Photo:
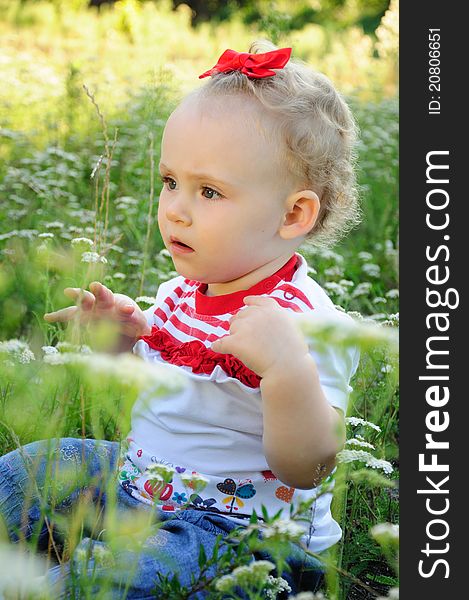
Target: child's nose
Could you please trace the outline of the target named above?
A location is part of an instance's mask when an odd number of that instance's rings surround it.
[[[191,225],[192,219],[188,209],[187,204],[181,196],[178,196],[178,198],[173,198],[170,203],[168,203],[166,210],[166,216],[169,221],[176,222],[180,222],[186,225]]]

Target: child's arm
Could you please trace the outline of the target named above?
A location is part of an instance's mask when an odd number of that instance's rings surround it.
[[[99,282],[90,283],[90,291],[77,288],[65,288],[64,293],[75,301],[76,305],[43,315],[47,322],[66,322],[77,319],[82,324],[100,320],[107,320],[119,324],[119,336],[116,345],[111,351],[118,352],[125,352],[131,350],[139,336],[150,333],[151,328],[148,324],[143,312],[135,302],[127,296],[115,293]]]
[[[263,436],[264,452],[270,468],[281,481],[295,488],[308,489],[316,486],[334,467],[336,455],[344,443],[344,427],[342,415],[328,403],[321,387],[315,361],[309,353],[309,348],[303,336],[287,311],[279,307],[274,299],[263,296],[246,296],[244,302],[248,305],[231,318],[230,333],[212,344],[213,351],[233,354],[261,377],[261,391],[263,406]]]

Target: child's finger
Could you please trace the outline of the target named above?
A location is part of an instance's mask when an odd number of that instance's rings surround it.
[[[122,314],[126,316],[131,316],[135,310],[135,306],[130,304],[126,304],[122,305],[118,305],[118,311]]]
[[[243,300],[246,305],[260,305],[258,306],[269,305],[276,306],[277,302],[272,298],[267,296],[249,295],[245,296]]]
[[[79,302],[82,309],[86,311],[91,310],[95,303],[95,298],[93,294],[87,290],[80,288],[65,288],[63,293],[72,299],[77,303]]]
[[[43,317],[47,322],[66,322],[72,320],[76,315],[79,309],[77,306],[73,306],[49,313],[44,314]]]
[[[229,353],[230,351],[231,342],[233,337],[232,335],[226,335],[216,340],[211,344],[211,348],[214,352],[221,353]]]
[[[96,304],[99,309],[113,308],[115,301],[113,292],[101,283],[96,281],[89,284],[90,291],[95,295],[96,299]]]

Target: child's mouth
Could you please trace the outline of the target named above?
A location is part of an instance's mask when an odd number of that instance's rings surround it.
[[[170,243],[170,247],[174,252],[179,253],[190,253],[195,251],[192,248],[185,244],[181,242],[177,241],[171,241]]]

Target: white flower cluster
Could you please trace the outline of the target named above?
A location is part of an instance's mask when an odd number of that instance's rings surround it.
[[[379,523],[372,527],[370,531],[372,536],[376,539],[386,539],[395,542],[399,541],[399,524],[383,523]]]
[[[54,222],[49,222],[45,224],[45,227],[48,229],[60,229],[64,228],[64,223],[59,221],[52,221]]]
[[[363,462],[369,467],[375,469],[380,469],[387,474],[393,473],[393,467],[389,462],[383,459],[379,459],[370,454],[369,452],[361,450],[355,450],[343,449],[337,455],[338,461],[342,463]]]
[[[174,370],[170,370],[162,364],[158,365],[146,362],[131,354],[112,355],[99,353],[85,354],[70,352],[62,353],[45,354],[44,362],[53,365],[71,365],[82,366],[86,374],[101,381],[106,377],[112,381],[116,381],[126,385],[135,386],[140,389],[152,388],[153,393],[168,393],[180,391],[186,381],[184,374],[178,373]]]
[[[155,297],[144,296],[140,296],[135,299],[135,302],[139,303],[140,302],[147,304],[152,305],[154,304],[156,299]]]
[[[369,282],[363,282],[358,284],[355,288],[352,293],[352,297],[366,296],[370,294],[372,286],[373,285]]]
[[[65,341],[57,342],[56,349],[61,352],[74,352],[82,354],[91,354],[92,352],[90,347],[86,345],[78,345]]]
[[[270,572],[276,567],[272,562],[264,560],[255,561],[248,565],[241,566],[234,569],[231,574],[220,577],[215,585],[216,589],[221,592],[231,592],[237,585],[244,589],[250,587],[256,586],[258,587],[265,586]]]
[[[383,327],[373,322],[350,320],[342,320],[338,321],[335,317],[319,319],[312,313],[301,313],[293,315],[305,337],[313,339],[317,344],[322,342],[344,347],[351,346],[358,346],[366,349],[370,347],[377,346],[385,344],[392,351],[397,349],[398,343],[396,332],[394,330]]]
[[[41,575],[46,572],[46,567],[45,560],[29,552],[26,552],[20,548],[16,548],[16,544],[10,544],[2,543],[0,546],[0,563],[2,566],[0,573],[0,598],[51,597],[46,578]]]
[[[103,256],[102,256],[95,252],[91,252],[87,251],[88,252],[83,252],[81,256],[81,262],[88,263],[100,263],[107,264],[107,259]]]
[[[388,591],[388,595],[386,597],[382,597],[382,596],[376,598],[376,600],[399,600],[399,588],[395,587],[393,588],[392,588]]]
[[[367,276],[375,278],[379,278],[380,274],[380,266],[374,263],[366,263],[362,265],[362,270]]]
[[[305,534],[305,529],[292,520],[278,519],[261,529],[265,538],[276,537],[286,537],[292,541],[297,540],[303,535]]]
[[[268,575],[266,585],[265,593],[267,599],[272,600],[276,599],[280,593],[284,592],[290,592],[291,588],[287,581],[281,577],[273,577],[272,575]]]
[[[7,354],[15,363],[26,364],[36,359],[34,353],[30,350],[29,346],[26,342],[16,339],[11,339],[9,340],[0,342],[0,354]]]
[[[362,426],[369,427],[379,432],[381,432],[381,428],[377,425],[371,422],[358,417],[347,417],[345,420],[346,424],[348,424],[352,426]]]
[[[94,242],[90,239],[85,237],[78,237],[72,239],[71,242],[72,247],[81,246],[79,245],[92,247],[94,246]]]
[[[357,446],[365,448],[374,449],[375,449],[375,446],[370,443],[358,438],[350,438],[352,439],[348,439],[345,443],[345,445],[352,446]]]

